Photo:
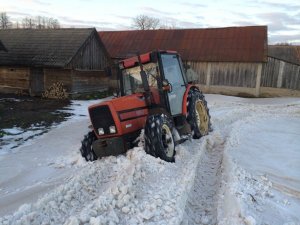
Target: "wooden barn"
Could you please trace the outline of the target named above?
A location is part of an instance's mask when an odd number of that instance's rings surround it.
[[[200,29],[180,29],[172,30],[168,29],[152,30],[118,31],[98,32],[101,38],[112,59],[116,60],[131,56],[138,52],[142,53],[156,49],[162,49],[175,50],[180,53],[185,65],[192,68],[197,76],[196,81],[205,92],[232,94],[241,94],[258,96],[260,92],[260,83],[263,65],[267,60],[267,26],[250,26],[248,27],[234,27],[222,28]]]
[[[64,87],[71,93],[95,91],[107,86],[109,79],[106,75],[105,70],[110,64],[110,58],[97,32],[93,27],[88,29],[43,29],[39,30],[31,29],[14,29],[0,30],[0,39],[5,46],[6,51],[0,51],[0,92],[5,93],[26,92],[32,95],[39,95],[54,83],[59,82],[63,83]]]

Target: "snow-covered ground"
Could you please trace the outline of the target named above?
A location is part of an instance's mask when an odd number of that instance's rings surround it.
[[[176,163],[167,163],[144,153],[142,140],[140,146],[128,151],[126,155],[114,156],[87,163],[79,155],[80,140],[87,131],[89,122],[86,109],[91,102],[78,101],[73,104],[74,117],[54,128],[50,132],[38,137],[10,152],[0,155],[0,224],[184,224],[280,224],[293,225],[300,224],[300,98],[247,99],[217,95],[206,95],[210,110],[214,131],[209,135],[199,140],[187,141],[177,147]]]

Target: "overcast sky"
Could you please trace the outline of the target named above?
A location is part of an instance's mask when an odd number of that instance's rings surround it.
[[[26,16],[35,16],[40,15],[58,19],[63,27],[95,27],[99,30],[123,30],[132,29],[132,18],[140,14],[143,14],[154,17],[159,18],[162,24],[173,26],[180,28],[206,28],[236,26],[261,25],[268,25],[269,43],[287,42],[295,44],[300,44],[300,0],[215,0],[211,1],[191,0],[146,0],[72,0],[0,0],[0,11],[6,12],[12,21],[20,20]]]

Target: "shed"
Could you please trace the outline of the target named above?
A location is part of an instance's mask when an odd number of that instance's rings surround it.
[[[0,92],[16,92],[23,91],[28,92],[32,95],[39,95],[46,89],[56,82],[61,82],[66,88],[69,93],[82,92],[99,90],[105,86],[105,80],[108,80],[105,74],[105,69],[110,65],[110,59],[107,52],[96,31],[94,28],[80,29],[12,29],[0,30],[0,38],[3,42],[8,52],[0,51]]]
[[[196,81],[204,91],[209,92],[226,93],[230,94],[241,93],[247,93],[253,95],[259,95],[260,82],[263,64],[267,61],[267,26],[250,26],[246,27],[233,27],[219,28],[197,29],[173,29],[121,31],[108,31],[98,32],[112,59],[116,60],[131,56],[139,52],[141,53],[150,51],[154,49],[162,49],[175,50],[180,53],[185,65],[189,65],[197,74]]]

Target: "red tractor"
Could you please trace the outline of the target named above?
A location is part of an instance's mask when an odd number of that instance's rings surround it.
[[[188,83],[180,56],[176,51],[154,51],[148,53],[120,61],[118,66],[119,68],[118,76],[119,86],[119,97],[93,105],[88,108],[93,130],[85,136],[80,149],[82,156],[88,161],[92,161],[100,157],[125,153],[128,149],[133,147],[133,143],[144,128],[145,150],[147,153],[160,158],[169,162],[175,162],[175,146],[191,136],[196,139],[208,134],[211,128],[209,111],[205,99],[203,95],[197,86]]]

